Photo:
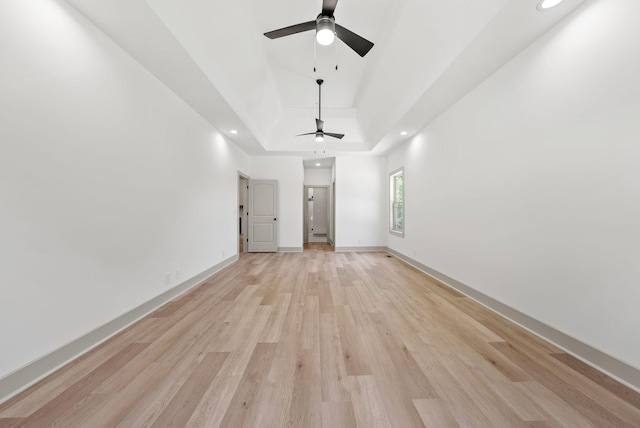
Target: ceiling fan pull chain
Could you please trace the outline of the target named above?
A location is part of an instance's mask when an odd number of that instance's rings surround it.
[[[316,48],[317,50],[315,39],[313,43],[314,45],[314,66],[313,70],[315,74],[316,71],[316,66],[317,62],[316,53]]]
[[[335,69],[337,72],[338,68],[338,45],[337,36],[336,34],[335,49],[335,54],[336,62]]]

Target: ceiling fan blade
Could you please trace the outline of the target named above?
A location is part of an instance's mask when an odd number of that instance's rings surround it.
[[[315,29],[316,27],[316,21],[315,20],[302,23],[264,33],[265,36],[271,39],[275,39],[294,34]]]
[[[362,57],[364,57],[374,45],[374,44],[366,39],[335,23],[335,29],[337,37],[340,39],[352,49]]]
[[[323,130],[323,123],[325,122],[319,119],[316,119],[316,124],[318,132]]]
[[[344,134],[340,134],[334,133],[324,132],[324,135],[333,137],[338,139],[342,139],[344,136]]]
[[[312,132],[308,133],[295,135],[298,136],[314,135],[316,135],[317,132]]]
[[[322,15],[331,17],[333,14],[336,7],[337,3],[338,0],[323,0],[322,13]]]

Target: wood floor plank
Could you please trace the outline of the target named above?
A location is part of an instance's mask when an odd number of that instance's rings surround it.
[[[321,380],[322,402],[350,402],[351,398],[343,355],[342,343],[335,315],[331,313],[320,314],[320,345],[321,369],[322,375]]]
[[[22,422],[23,422],[24,418],[0,418],[0,428],[14,428],[20,424]]]
[[[524,427],[525,423],[513,409],[500,399],[499,396],[477,377],[474,371],[469,368],[458,356],[458,348],[443,347],[434,351],[442,365],[448,370],[451,375],[458,383],[480,411],[490,422],[492,426]]]
[[[248,278],[239,277],[234,280],[234,284],[232,288],[224,296],[221,300],[226,301],[235,301],[245,289],[248,283],[254,283],[256,277]]]
[[[487,415],[484,414],[480,408],[468,394],[459,382],[442,363],[437,355],[428,347],[420,352],[412,352],[414,359],[436,390],[438,395],[446,405],[458,423],[462,426],[485,427],[494,427]]]
[[[491,330],[499,336],[503,342],[508,342],[518,346],[527,352],[533,355],[542,353],[549,354],[559,352],[558,348],[550,343],[546,342],[537,336],[529,333],[521,327],[513,323],[505,322],[506,320],[495,314],[494,314],[479,322],[486,327]]]
[[[322,402],[322,428],[354,428],[357,426],[353,410],[352,402]]]
[[[329,278],[327,278],[318,283],[318,294],[319,312],[322,313],[332,312],[334,310],[334,306],[333,299],[330,286],[331,282]]]
[[[335,278],[332,278],[329,282],[329,286],[331,295],[331,299],[334,306],[341,306],[346,304],[346,297],[344,291],[343,286],[340,280],[339,276]]]
[[[252,328],[246,329],[243,335],[239,336],[236,348],[229,355],[220,371],[219,375],[212,381],[195,411],[185,426],[192,427],[200,427],[219,426],[229,407],[236,391],[248,366],[251,357],[258,342],[258,338],[270,314],[269,308],[262,306],[257,309],[250,324]]]
[[[620,383],[603,373],[598,371],[590,366],[567,353],[553,353],[552,356],[563,363],[572,368],[579,374],[588,378],[614,394],[618,397],[627,402],[636,408],[640,410],[640,395],[627,386]]]
[[[170,302],[152,314],[152,317],[157,318],[165,318],[173,315],[186,304],[192,301],[193,297],[191,294],[185,294]]]
[[[393,427],[386,412],[380,391],[372,375],[366,376],[349,376],[349,382],[353,403],[354,415],[358,426],[376,428],[389,428]]]
[[[238,306],[244,310],[244,317],[241,316],[238,310],[232,319],[228,317],[226,322],[232,327],[223,329],[221,334],[214,343],[209,346],[211,350],[217,352],[231,352],[237,349],[238,345],[245,339],[247,332],[255,329],[256,327],[253,322],[254,315],[261,313],[270,314],[270,307],[260,305],[262,297],[255,297],[245,302],[238,302]]]
[[[23,421],[18,427],[31,427],[44,426],[60,417],[77,403],[88,395],[100,384],[112,374],[116,372],[147,347],[147,344],[139,344],[133,343],[111,358],[99,366],[94,370],[72,385],[62,393],[51,400]]]
[[[371,313],[377,312],[380,308],[376,304],[368,291],[365,283],[361,278],[352,282],[353,286],[345,290],[348,305],[354,308],[360,308],[360,312]]]
[[[354,320],[349,306],[342,306],[336,309],[336,319],[340,335],[346,371],[348,376],[367,375],[371,374],[371,369],[368,362],[368,358],[364,348],[362,333],[358,328]]]
[[[302,349],[318,349],[319,345],[319,318],[320,314],[319,305],[319,300],[317,296],[306,296],[305,301],[304,311],[301,335],[301,345]]]
[[[586,395],[583,391],[579,390],[563,381],[558,375],[554,373],[546,366],[534,360],[520,352],[511,344],[507,342],[502,342],[493,344],[497,349],[510,359],[517,362],[520,366],[524,368],[539,382],[563,400],[579,410],[591,420],[595,421],[596,425],[612,427],[629,427],[638,426],[632,421],[626,421],[622,419],[616,414],[603,407],[597,402]],[[639,417],[635,422],[640,421]]]
[[[137,386],[127,392],[134,393],[137,389],[146,392],[137,396],[133,395],[129,396],[132,406],[126,406],[119,412],[118,417],[113,419],[118,423],[106,425],[110,427],[115,426],[121,428],[137,426],[150,426],[187,381],[193,372],[198,366],[203,357],[191,358],[175,363],[153,363],[154,373],[146,373],[144,377],[137,378],[134,382]],[[146,380],[146,377],[150,380],[148,384],[142,385],[140,381]],[[122,393],[114,394],[116,396],[125,395],[125,389]],[[109,411],[109,420],[112,417]]]
[[[158,428],[181,427],[189,420],[207,388],[220,369],[222,365],[228,356],[228,353],[209,353],[192,373],[187,380],[154,422],[152,426]]]
[[[21,393],[15,397],[0,405],[0,418],[19,418],[29,416],[52,398],[61,394],[80,378],[85,376],[112,357],[123,350],[128,344],[124,338],[125,334],[119,334],[110,340],[108,345],[104,343],[78,358]]]
[[[292,294],[290,293],[280,293],[274,303],[276,306],[270,317],[270,323],[265,328],[259,340],[262,342],[273,343],[277,343],[283,330],[283,328],[287,313],[291,302]]]
[[[546,420],[554,423],[554,425],[561,427],[577,427],[592,428],[598,426],[551,391],[539,383],[534,381],[524,382],[513,384],[518,389],[541,409],[546,415]]]
[[[384,316],[381,313],[369,314],[373,325],[377,332],[379,337],[385,348],[385,352],[396,370],[399,382],[402,384],[407,393],[408,397],[415,399],[423,399],[439,398],[434,388],[415,361],[408,348],[399,340],[399,336],[395,334],[392,326],[386,325]]]
[[[426,427],[453,428],[457,428],[460,426],[448,409],[445,403],[440,399],[434,398],[436,399],[419,399],[413,400],[415,406],[423,422]]]
[[[120,428],[158,426],[213,427],[226,426],[275,427],[435,426],[488,427],[640,427],[640,395],[414,268],[383,252],[334,253],[321,247],[301,253],[242,254],[238,261],[0,406],[0,426]]]
[[[261,389],[257,401],[259,402],[255,427],[265,426],[274,427],[285,426],[290,414],[290,408],[292,400],[292,394],[298,362],[298,355],[297,351],[299,347],[300,341],[299,333],[294,332],[290,332],[283,335],[277,346],[274,361],[267,376],[267,381],[264,388]]]
[[[295,277],[289,278],[281,284],[291,293],[291,298],[284,319],[282,330],[282,334],[299,334],[301,330],[304,311],[304,305],[306,293],[306,289],[304,281],[304,275],[299,274]],[[290,284],[296,284],[296,281],[300,281],[297,288]]]
[[[144,356],[146,361],[173,362],[198,355],[203,352],[204,344],[203,338],[210,335],[212,330],[217,334],[219,327],[219,323],[213,323],[206,318],[203,312],[194,311],[167,330],[168,337],[161,336],[155,341],[144,351],[144,355],[139,357],[139,361]],[[109,392],[105,385],[99,390]],[[119,375],[120,379],[125,379],[125,376]],[[112,390],[118,387],[111,386]],[[142,366],[146,362],[141,362]],[[132,369],[136,365],[131,365]]]
[[[262,386],[272,365],[275,354],[276,347],[276,343],[258,343],[254,349],[253,353],[238,387],[222,421],[222,426],[236,427],[247,426],[253,426],[255,419],[255,397]]]
[[[274,302],[277,298],[281,292],[280,285],[280,278],[277,272],[270,272],[252,280],[253,283],[259,284],[259,288],[255,291],[254,295],[263,297],[261,304],[266,305],[274,305]]]
[[[291,403],[289,413],[289,417],[285,426],[298,427],[321,428],[322,424],[321,389],[321,378],[320,355],[319,347],[309,349],[299,349],[291,394]]]
[[[386,413],[390,421],[399,426],[422,427],[422,421],[412,401],[411,392],[406,386],[403,378],[394,364],[393,360],[386,351],[383,342],[380,338],[374,326],[369,325],[362,328],[363,344],[367,352],[368,359],[377,387],[384,391],[381,398],[386,410]]]
[[[175,365],[152,363],[146,367],[130,382],[123,388],[112,394],[100,393],[101,397],[107,397],[100,405],[89,409],[91,415],[83,417],[79,416],[72,424],[97,428],[109,428],[117,426],[126,418],[142,414],[159,414],[163,407],[165,400],[161,400],[164,391],[171,391],[164,396],[172,397],[181,384],[177,382],[168,380],[167,373],[172,373],[177,377],[184,373],[185,379],[189,371],[195,366],[195,362],[188,364],[183,363]]]
[[[486,387],[490,390],[517,415],[523,421],[530,422],[543,421],[547,419],[546,415],[538,405],[527,397],[516,387],[520,382],[514,382],[498,375],[491,368],[484,366],[476,366],[471,368],[474,376]]]
[[[85,397],[68,410],[59,418],[51,423],[50,426],[69,428],[80,428],[88,426],[88,421],[96,411],[96,410],[101,408],[108,400],[108,395],[101,393],[91,393]],[[93,427],[97,427],[99,425],[90,425]]]

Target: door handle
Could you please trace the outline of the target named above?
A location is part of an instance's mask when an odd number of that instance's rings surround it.
[[[276,219],[278,218],[274,218],[274,221],[278,220]]]

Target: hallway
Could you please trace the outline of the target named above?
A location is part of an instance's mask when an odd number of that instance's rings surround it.
[[[304,245],[304,251],[312,250],[317,251],[328,251],[333,252],[334,248],[330,244],[325,241],[326,242],[309,242],[305,244]]]

